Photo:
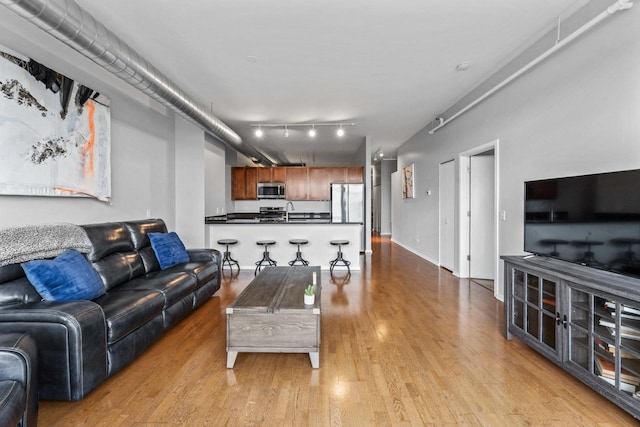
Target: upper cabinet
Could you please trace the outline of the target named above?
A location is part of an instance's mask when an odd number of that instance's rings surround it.
[[[257,200],[257,196],[258,168],[248,167],[232,167],[232,200]]]
[[[257,200],[257,182],[285,182],[286,188],[286,199],[294,201],[299,200],[330,200],[330,183],[364,183],[364,168],[360,166],[353,166],[349,167],[271,167],[267,168],[253,167],[232,167],[232,200]]]
[[[286,199],[289,200],[307,200],[308,190],[307,191],[308,175],[308,168],[304,167],[288,167],[286,170],[286,179],[285,183]]]
[[[286,182],[286,167],[269,167],[267,168],[257,168],[257,182],[270,182],[268,183],[277,182]]]
[[[361,166],[354,166],[345,168],[346,170],[346,183],[364,183],[364,168]]]
[[[308,167],[308,200],[330,200],[330,191],[331,177],[330,168],[320,167]]]

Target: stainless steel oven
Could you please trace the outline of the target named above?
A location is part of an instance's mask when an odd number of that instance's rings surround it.
[[[279,182],[275,182],[269,183],[261,182],[257,184],[257,193],[258,199],[285,199],[285,183]]]

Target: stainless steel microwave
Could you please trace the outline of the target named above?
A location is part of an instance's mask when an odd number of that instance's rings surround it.
[[[279,182],[275,182],[269,183],[261,182],[257,184],[257,193],[258,199],[285,199],[285,183]]]

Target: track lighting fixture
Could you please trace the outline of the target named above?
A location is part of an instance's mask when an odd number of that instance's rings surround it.
[[[374,161],[381,160],[384,158],[384,153],[381,147],[379,147],[375,152],[373,155],[373,159]]]
[[[289,138],[289,127],[304,127],[309,128],[308,133],[309,137],[314,138],[317,134],[316,126],[327,126],[338,127],[335,134],[339,137],[343,137],[345,133],[344,127],[349,126],[353,126],[357,123],[347,122],[324,122],[320,123],[273,123],[251,124],[250,126],[256,128],[255,133],[256,137],[261,137],[265,134],[262,128],[283,128],[284,132],[283,134],[285,138]]]

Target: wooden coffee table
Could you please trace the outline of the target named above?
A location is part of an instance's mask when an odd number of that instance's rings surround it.
[[[227,318],[227,368],[233,368],[238,352],[309,353],[312,368],[319,368],[321,293],[320,267],[296,266],[292,267],[269,267],[264,269],[242,292],[226,310]],[[304,289],[312,283],[314,271],[316,276],[315,301],[314,306],[304,306]]]

